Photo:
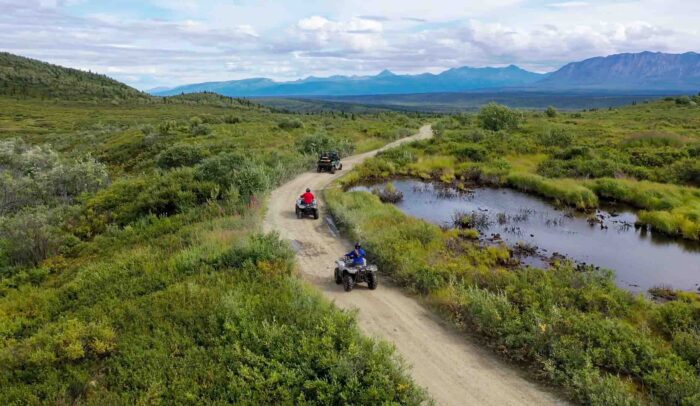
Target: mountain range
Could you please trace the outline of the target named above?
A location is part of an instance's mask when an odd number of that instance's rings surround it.
[[[149,92],[154,95],[165,96],[206,91],[234,97],[325,96],[341,96],[461,92],[490,89],[553,90],[580,89],[619,90],[641,90],[700,91],[700,54],[692,52],[677,54],[643,52],[622,54],[594,58],[568,64],[555,72],[543,74],[528,71],[513,65],[501,68],[493,67],[478,68],[468,67],[453,68],[438,74],[399,75],[386,70],[374,76],[333,76],[325,78],[313,77],[287,82],[278,82],[265,78],[256,78],[240,80],[191,84],[168,89],[154,89]]]

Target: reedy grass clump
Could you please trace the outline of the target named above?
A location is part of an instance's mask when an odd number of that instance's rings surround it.
[[[534,193],[548,198],[565,205],[573,206],[579,209],[584,210],[595,208],[598,204],[598,198],[594,192],[573,180],[567,179],[549,179],[534,174],[518,173],[511,173],[507,178],[508,184],[511,186],[521,190]]]
[[[372,193],[379,197],[382,202],[387,203],[397,203],[403,200],[404,195],[401,191],[397,190],[393,183],[390,182],[382,188],[373,188]]]
[[[687,187],[649,182],[606,178],[588,182],[589,186],[599,195],[608,199],[624,202],[640,209],[639,220],[642,224],[648,224],[653,229],[671,235],[677,235],[689,239],[696,240],[700,239],[700,189]]]

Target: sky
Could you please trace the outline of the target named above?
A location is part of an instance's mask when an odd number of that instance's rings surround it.
[[[677,53],[700,50],[700,0],[424,0],[345,0],[341,1],[295,0],[280,1],[268,0],[0,0],[0,50],[75,68],[102,73],[142,90],[200,82],[265,77],[282,81],[314,76],[375,74],[385,69],[398,73],[436,73],[458,66],[503,66],[513,64],[538,72],[552,71],[569,62],[624,52],[656,51]]]

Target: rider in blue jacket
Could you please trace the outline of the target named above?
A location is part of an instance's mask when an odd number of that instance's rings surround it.
[[[355,246],[354,250],[347,254],[345,255],[348,257],[353,260],[353,266],[365,265],[365,258],[366,254],[365,250],[361,247],[360,243],[356,243]]]

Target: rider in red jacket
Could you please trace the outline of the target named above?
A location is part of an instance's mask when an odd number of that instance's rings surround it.
[[[307,205],[311,204],[315,199],[315,196],[312,194],[310,189],[308,188],[307,188],[305,193],[300,196],[303,200],[303,203]]]

